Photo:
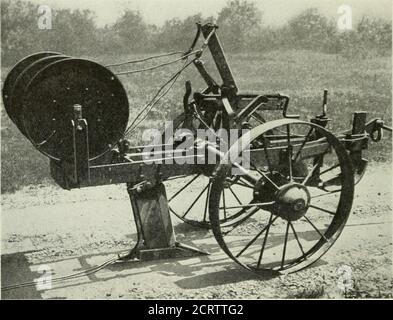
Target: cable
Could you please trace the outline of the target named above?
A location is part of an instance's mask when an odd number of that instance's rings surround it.
[[[185,59],[186,58],[192,55],[196,54],[200,52],[200,50],[199,50],[188,53],[177,59],[167,62],[161,64],[146,68],[134,70],[124,71],[116,73],[113,73],[117,75],[122,75],[139,73],[147,71],[149,71],[169,65]]]
[[[152,56],[135,60],[133,60],[122,62],[105,65],[105,67],[114,67],[123,65],[127,64],[131,64],[143,62],[154,59],[163,57],[170,56],[178,54],[182,54],[185,52],[181,51],[176,51],[174,52],[166,53]]]
[[[131,133],[145,120],[149,113],[156,104],[170,91],[176,82],[181,73],[182,72],[178,72],[172,80],[172,82],[173,83],[167,82],[167,84],[171,83],[170,84],[169,88],[165,91],[155,100],[153,99],[144,109],[140,114],[141,116],[144,110],[145,111],[146,111],[145,115],[137,122],[139,123],[134,124],[136,121],[136,119],[134,120],[132,125],[130,127],[130,128],[125,131],[125,135]],[[132,126],[133,124],[134,126],[135,127],[131,128]],[[158,95],[154,96],[157,97],[157,96]],[[165,87],[164,85],[163,88]],[[159,92],[162,90],[158,91]]]
[[[107,266],[119,260],[118,256],[115,257],[117,258],[112,258],[97,266],[72,274],[54,278],[51,279],[51,283],[57,283],[62,282],[68,280],[75,279],[81,277],[90,275],[95,273],[101,270]],[[37,284],[34,280],[29,282],[22,283],[1,287],[1,291],[8,291],[14,289],[29,287],[36,286]]]
[[[190,65],[196,60],[194,58],[190,61],[185,63],[182,68],[171,76],[169,80],[164,83],[159,89],[154,96],[141,110],[133,121],[124,132],[123,137],[127,134],[135,130],[135,128],[146,118],[146,114],[142,119],[138,121],[138,120],[147,109],[147,113],[149,113],[154,105],[161,99],[166,95],[173,86],[182,72]],[[159,97],[159,95],[164,89],[168,84],[170,84],[169,88],[162,94]]]
[[[157,97],[164,88],[169,84],[176,78],[175,82],[176,81],[178,76],[190,65],[198,58],[193,58],[189,63],[187,58],[186,61],[182,68],[178,71],[172,75],[170,79],[160,87],[154,96],[142,109],[138,114],[131,124],[127,127],[122,136],[123,139],[128,133],[129,133],[134,131],[137,126],[146,118],[146,116],[140,121],[135,125],[134,125],[146,110],[148,110],[148,112],[147,113],[151,111],[152,107],[164,96],[168,93],[168,91],[172,88],[174,84],[175,83],[171,84],[170,88],[165,93],[157,98]],[[119,139],[112,147],[107,149],[103,154],[110,152],[113,148],[117,146],[122,139]],[[155,102],[156,97],[157,99]]]

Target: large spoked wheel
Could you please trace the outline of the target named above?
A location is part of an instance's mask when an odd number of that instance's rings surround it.
[[[210,190],[209,215],[214,235],[220,246],[235,262],[248,269],[262,274],[266,272],[279,274],[294,272],[309,266],[320,258],[333,244],[341,233],[350,214],[354,192],[354,178],[350,158],[338,139],[328,131],[314,124],[297,120],[281,119],[263,124],[251,130],[250,134],[244,135],[231,148],[217,167]],[[236,174],[247,180],[248,190],[237,190],[236,193],[241,203],[224,201],[222,193],[228,178]],[[239,208],[243,208],[243,213],[237,216],[229,226],[221,222],[222,212],[238,212]],[[273,137],[270,132],[285,132]]]

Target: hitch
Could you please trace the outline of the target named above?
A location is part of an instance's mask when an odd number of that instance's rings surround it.
[[[375,118],[367,123],[366,126],[366,131],[369,135],[371,140],[375,142],[379,142],[383,137],[383,133],[382,129],[383,129],[391,133],[392,132],[392,128],[385,125],[383,120],[378,118]]]

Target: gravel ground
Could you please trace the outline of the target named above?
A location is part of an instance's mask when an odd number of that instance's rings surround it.
[[[56,284],[49,290],[39,290],[34,287],[2,292],[2,298],[87,299],[103,298],[108,299],[152,299],[156,298],[171,299],[213,299],[320,298],[371,298],[392,297],[392,170],[389,164],[371,166],[363,179],[357,187],[352,213],[343,234],[327,254],[313,266],[297,273],[283,276],[260,278],[236,265],[222,252],[209,231],[197,230],[173,219],[178,240],[208,251],[211,255],[175,260],[119,263],[108,266],[95,274]],[[2,195],[2,257],[1,266],[2,286],[32,280],[40,276],[40,268],[50,268],[55,277],[72,273],[100,264],[118,252],[132,247],[136,237],[128,197],[124,186],[109,186],[68,191],[49,186],[29,186],[13,194]]]

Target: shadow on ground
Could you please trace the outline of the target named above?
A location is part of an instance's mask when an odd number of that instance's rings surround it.
[[[278,273],[267,273],[258,275],[239,266],[229,259],[227,255],[223,253],[209,231],[205,230],[194,231],[183,225],[176,231],[183,231],[186,235],[179,232],[178,240],[192,246],[197,247],[210,253],[210,255],[199,255],[189,258],[179,258],[145,262],[133,261],[116,262],[106,266],[96,273],[84,274],[79,278],[53,284],[53,289],[72,287],[96,283],[154,273],[161,276],[172,277],[175,284],[181,289],[198,289],[233,283],[239,283],[244,281],[253,280],[267,281],[278,276]],[[30,251],[11,254],[1,255],[1,266],[2,286],[6,286],[21,283],[30,282],[43,275],[34,271],[38,266],[27,262]],[[70,259],[77,263],[78,267],[69,271],[66,275],[84,271],[91,270],[101,263],[116,256],[119,252],[109,251],[87,255],[70,257],[54,261],[40,261],[39,265],[46,264],[56,264],[53,268],[55,276],[64,276],[56,271],[56,265],[69,263]],[[2,299],[42,299],[42,291],[38,291],[35,286],[2,291]],[[282,236],[275,236],[272,245],[275,246],[282,244]],[[312,234],[305,232],[298,235],[303,238],[313,238]],[[325,263],[320,260],[314,267]],[[202,240],[203,244],[197,243]],[[54,297],[60,299],[65,297]]]

